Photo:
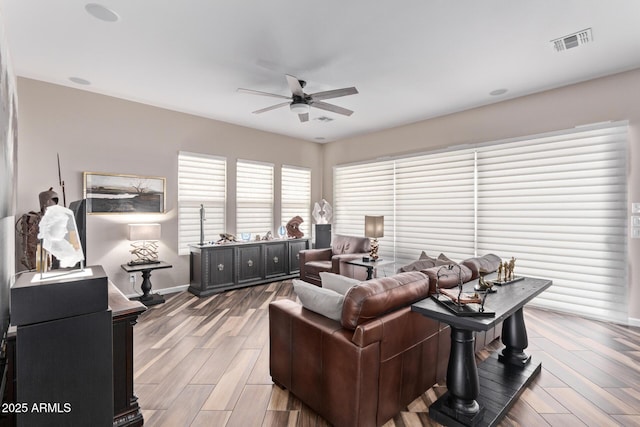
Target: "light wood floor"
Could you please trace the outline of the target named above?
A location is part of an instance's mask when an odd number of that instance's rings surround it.
[[[290,282],[286,281],[232,291],[206,298],[198,298],[186,292],[168,296],[167,303],[152,307],[141,316],[135,328],[135,387],[147,426],[244,426],[327,426],[326,422],[289,393],[272,384],[268,368],[268,304],[278,298],[294,298]],[[500,426],[640,426],[640,329],[595,321],[526,307],[525,311],[529,340],[528,352],[542,362],[542,371],[502,421]],[[442,384],[425,392],[385,426],[435,426],[428,416],[428,406],[447,390]],[[498,341],[489,346],[493,352],[501,348]],[[484,352],[478,357],[486,358],[490,352]]]

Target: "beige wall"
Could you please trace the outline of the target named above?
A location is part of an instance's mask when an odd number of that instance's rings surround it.
[[[20,78],[18,82],[19,120],[17,215],[39,209],[38,194],[52,186],[63,198],[58,182],[56,152],[60,157],[68,204],[83,197],[82,171],[167,177],[167,213],[160,215],[89,215],[87,222],[87,263],[103,265],[111,280],[126,294],[133,294],[127,275],[119,266],[130,259],[126,224],[136,222],[160,222],[162,226],[162,239],[160,243],[160,258],[174,265],[173,269],[156,272],[152,276],[153,289],[160,289],[189,284],[188,256],[177,256],[177,153],[181,150],[225,156],[228,162],[228,204],[235,207],[235,159],[240,158],[275,163],[277,172],[281,163],[312,168],[312,201],[321,199],[322,145],[255,130],[61,86]],[[235,210],[230,208],[227,220],[229,232],[234,232]],[[142,281],[138,278],[136,290]],[[218,236],[205,236],[213,240]]]
[[[330,202],[333,198],[332,169],[335,165],[409,153],[425,151],[454,145],[494,141],[571,128],[575,126],[606,121],[630,120],[628,196],[630,216],[632,202],[640,202],[640,96],[640,70],[634,70],[616,75],[470,110],[413,124],[327,144],[324,152],[323,195]],[[629,239],[629,314],[636,324],[640,324],[640,266],[634,265],[640,258],[640,239]]]

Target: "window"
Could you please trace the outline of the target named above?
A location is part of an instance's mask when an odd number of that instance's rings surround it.
[[[204,233],[205,241],[217,240],[216,236],[225,231],[226,191],[226,158],[185,152],[179,152],[178,159],[178,255],[189,255],[188,244],[200,243],[200,209],[202,204],[205,210]]]
[[[309,169],[283,165],[281,169],[281,221],[284,226],[291,218],[298,215],[303,218],[304,222],[300,225],[300,229],[306,236],[310,236],[310,210],[311,172]]]
[[[364,236],[364,221],[365,215],[384,215],[384,237],[379,239],[379,254],[381,258],[394,256],[394,236],[395,222],[394,215],[395,211],[394,202],[394,161],[383,161],[379,162],[334,167],[334,179],[333,234]]]
[[[474,151],[467,149],[428,154],[396,160],[396,188],[395,197],[396,219],[396,259],[415,259],[424,249],[430,257],[437,257],[441,252],[453,259],[461,260],[474,256]]]
[[[249,233],[263,235],[273,230],[274,205],[274,187],[273,180],[274,168],[272,164],[263,163],[241,160],[237,160],[236,219],[236,233]]]
[[[385,214],[385,240],[380,244],[381,251],[391,252],[399,262],[416,258],[423,249],[433,257],[441,252],[459,262],[471,256],[494,253],[506,259],[516,257],[516,274],[551,278],[554,285],[535,300],[535,305],[610,320],[627,322],[627,165],[627,122],[592,126],[503,142],[495,142],[445,151],[364,164],[334,167],[334,228],[340,233],[361,235],[364,214]],[[388,223],[393,224],[393,231],[387,239]]]
[[[553,285],[534,301],[538,306],[618,321],[627,321],[626,290],[627,286],[626,263],[627,188],[626,183],[627,127],[626,123],[615,125],[609,124],[587,130],[575,130],[528,139],[478,148],[478,253],[483,254],[489,252],[516,258],[516,270],[517,274],[552,278]]]

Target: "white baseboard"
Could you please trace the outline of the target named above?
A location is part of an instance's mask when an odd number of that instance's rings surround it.
[[[629,326],[633,326],[640,327],[640,319],[628,317],[628,322]]]
[[[167,294],[180,292],[185,291],[188,289],[189,285],[188,284],[186,285],[182,285],[169,288],[157,289],[152,289],[151,292],[152,294],[155,293],[163,295]],[[138,297],[142,294],[130,294],[125,296],[128,298],[133,298]]]

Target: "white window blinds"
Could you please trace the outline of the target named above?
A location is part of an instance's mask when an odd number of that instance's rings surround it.
[[[570,131],[543,137],[493,145],[478,148],[478,254],[492,252],[504,257],[516,257],[516,274],[552,278],[554,285],[534,301],[536,305],[590,316],[622,321],[627,320],[626,287],[626,227],[627,221],[626,186],[627,128],[626,123],[587,130]]]
[[[442,252],[451,259],[459,261],[474,256],[474,151],[467,149],[428,154],[396,160],[396,190],[395,195],[396,217],[396,258],[403,260],[415,260],[422,251],[435,258]]]
[[[406,260],[415,260],[422,250],[433,256],[443,253],[457,262],[472,256],[493,253],[506,259],[516,257],[516,274],[550,278],[555,284],[532,302],[540,306],[615,321],[627,322],[627,160],[628,155],[627,126],[625,122],[586,127],[505,142],[496,142],[442,152],[355,165],[335,166],[334,171],[334,231],[343,234],[363,235],[364,214],[385,214],[385,237],[380,246],[382,253],[392,254],[399,264]]]
[[[281,169],[281,221],[283,226],[292,218],[296,216],[301,216],[304,222],[300,225],[300,229],[306,236],[310,236],[310,209],[311,173],[310,169],[283,165]]]
[[[273,232],[274,200],[274,185],[273,180],[274,169],[273,164],[262,163],[243,160],[237,160],[236,217],[236,233],[249,233],[263,235],[269,231]]]
[[[188,244],[200,243],[200,206],[204,205],[206,216],[204,223],[204,234],[207,241],[215,239],[218,234],[225,231],[226,189],[226,158],[186,152],[179,152],[178,159],[178,255],[189,255]]]
[[[364,215],[384,215],[384,237],[378,239],[380,257],[394,257],[394,212],[394,160],[362,164],[334,167],[334,212],[332,234],[364,236]]]

